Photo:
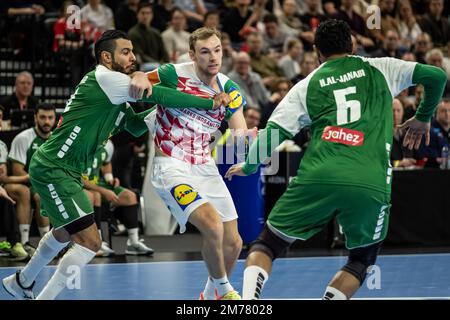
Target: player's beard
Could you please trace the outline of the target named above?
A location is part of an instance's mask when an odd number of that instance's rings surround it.
[[[115,61],[113,57],[112,62],[112,70],[126,74],[130,74],[136,71],[137,68],[136,63],[136,62],[133,63],[128,70],[124,67]]]
[[[51,131],[52,127],[50,126],[42,126],[39,124],[37,124],[37,126],[40,132],[44,133],[45,134],[49,133]]]

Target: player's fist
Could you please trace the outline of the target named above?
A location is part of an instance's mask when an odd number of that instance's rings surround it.
[[[231,103],[232,99],[229,95],[224,92],[222,92],[214,96],[214,105],[213,109],[221,108],[219,107],[221,106],[226,106]]]
[[[244,176],[248,175],[244,173],[243,168],[244,163],[238,163],[240,164],[236,164],[229,168],[225,175],[225,179],[226,178],[230,181],[231,181],[233,176],[235,175],[240,176]]]

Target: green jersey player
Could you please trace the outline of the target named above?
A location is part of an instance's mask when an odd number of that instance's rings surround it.
[[[103,145],[111,135],[123,128],[133,134],[140,135],[147,129],[142,117],[148,114],[135,114],[127,102],[143,97],[142,101],[152,103],[160,103],[170,107],[192,107],[210,109],[220,106],[225,98],[228,105],[229,96],[217,95],[212,99],[202,99],[159,86],[152,87],[146,75],[140,72],[135,72],[136,59],[132,51],[132,44],[125,33],[115,30],[110,30],[105,32],[95,44],[95,54],[98,64],[95,69],[84,77],[69,100],[57,127],[50,138],[35,152],[30,163],[29,172],[32,185],[40,195],[42,208],[46,211],[54,228],[41,239],[35,254],[25,268],[2,280],[4,288],[17,299],[34,299],[32,288],[37,274],[50,260],[72,240],[73,246],[62,258],[54,274],[36,299],[54,299],[65,286],[71,270],[75,267],[80,270],[93,258],[102,244],[94,222],[92,205],[83,189],[82,174],[87,168],[99,146]]]
[[[273,134],[276,130],[281,140],[290,138],[307,123],[311,122],[311,142],[302,161],[297,175],[272,210],[264,229],[251,248],[244,273],[243,299],[257,299],[272,267],[272,261],[278,256],[296,239],[307,240],[322,229],[335,215],[346,236],[346,245],[349,250],[349,259],[345,266],[339,271],[326,288],[323,299],[349,299],[364,281],[368,267],[374,264],[382,242],[387,232],[389,213],[392,170],[390,166],[389,157],[393,136],[392,102],[394,97],[413,84],[422,84],[425,89],[425,96],[414,117],[404,123],[405,143],[409,148],[418,148],[424,134],[428,145],[429,139],[430,119],[442,95],[447,78],[442,70],[434,67],[390,58],[372,59],[349,55],[352,51],[351,32],[344,21],[328,20],[318,27],[315,37],[315,43],[322,65],[294,87],[282,101],[271,116],[266,129],[260,133],[244,165],[236,165],[227,172],[227,176],[252,174],[259,162],[258,150],[264,155],[270,154],[276,145]]]

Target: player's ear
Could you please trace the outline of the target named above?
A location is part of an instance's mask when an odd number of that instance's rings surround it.
[[[189,55],[191,60],[194,61],[195,61],[195,52],[193,50],[189,50]]]
[[[102,51],[101,53],[101,57],[102,61],[106,64],[111,64],[112,62],[112,56],[110,52],[106,51]]]

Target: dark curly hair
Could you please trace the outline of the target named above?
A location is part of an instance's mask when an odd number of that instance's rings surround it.
[[[331,19],[323,22],[319,25],[316,31],[315,38],[315,46],[320,52],[323,56],[328,57],[335,54],[346,54],[344,53],[352,54],[352,48],[351,31],[349,25],[344,21]]]
[[[116,48],[116,44],[115,40],[119,39],[123,39],[130,40],[128,36],[125,32],[118,30],[106,30],[96,42],[94,46],[95,57],[98,64],[99,62],[100,64],[100,56],[102,51],[106,51],[114,55],[114,52]]]

